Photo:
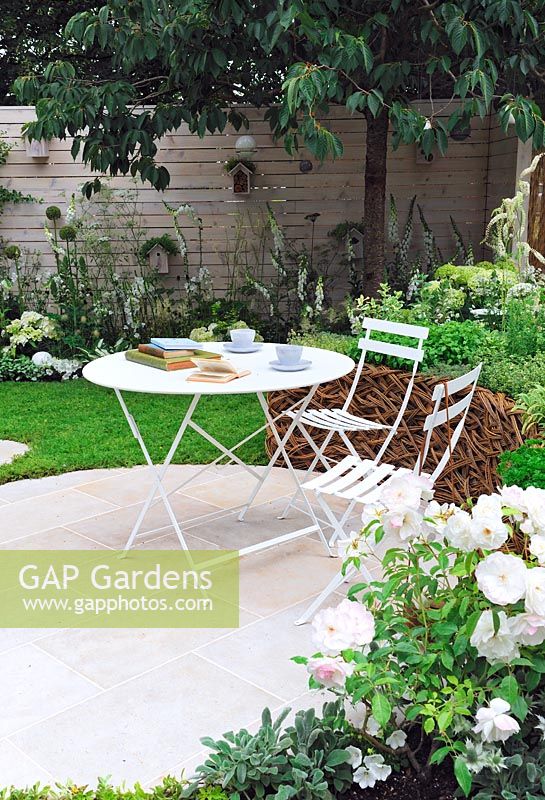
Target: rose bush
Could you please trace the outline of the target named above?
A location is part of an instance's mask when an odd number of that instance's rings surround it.
[[[545,685],[545,490],[510,486],[463,508],[435,503],[427,479],[406,472],[384,487],[378,502],[363,509],[363,530],[340,544],[345,558],[344,569],[361,567],[362,558],[371,558],[382,541],[382,580],[352,586],[348,597],[337,606],[319,611],[313,622],[313,639],[319,650],[311,659],[297,658],[308,666],[311,687],[326,687],[345,700],[348,721],[359,731],[361,746],[350,753],[354,779],[363,789],[388,778],[392,771],[407,767],[426,779],[436,766],[449,759],[461,789],[466,796],[479,787],[479,797],[499,796],[485,788],[518,763],[520,751],[531,752],[537,763],[545,750],[545,723],[542,717]],[[545,798],[545,782],[540,794],[523,789],[518,795],[505,787],[503,797]]]

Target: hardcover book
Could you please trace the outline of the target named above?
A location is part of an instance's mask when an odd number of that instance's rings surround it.
[[[199,348],[199,344],[193,340],[188,338],[174,338],[152,337],[151,340],[151,344],[164,350],[173,350],[188,349],[195,350]]]
[[[195,367],[194,362],[189,357],[173,358],[165,359],[134,349],[126,351],[125,358],[129,361],[143,365],[167,371],[171,371],[183,369],[191,369]],[[205,364],[208,360],[213,361],[222,358],[218,354],[208,353],[204,352],[203,361]]]

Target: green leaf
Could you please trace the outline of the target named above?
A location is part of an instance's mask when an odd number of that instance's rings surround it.
[[[465,762],[461,757],[457,757],[454,762],[454,772],[458,783],[466,797],[468,797],[471,790],[472,782],[471,774]]]
[[[384,728],[390,719],[392,712],[392,708],[390,703],[386,696],[381,693],[376,693],[373,697],[371,706],[372,710],[372,714],[380,726]]]
[[[331,767],[341,765],[339,764],[348,763],[349,759],[349,755],[347,751],[341,749],[337,749],[331,751],[328,756],[326,761],[326,765]]]

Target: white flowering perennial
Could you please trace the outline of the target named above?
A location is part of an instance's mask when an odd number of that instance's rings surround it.
[[[510,764],[504,743],[523,735],[523,723],[532,707],[532,699],[524,699],[516,670],[521,665],[536,676],[528,686],[542,686],[545,663],[540,649],[545,641],[545,489],[505,487],[490,495],[484,495],[465,508],[435,502],[429,478],[406,471],[387,481],[373,504],[363,507],[362,529],[340,544],[347,564],[358,566],[360,559],[372,557],[378,541],[388,544],[382,563],[385,579],[361,588],[363,603],[351,598],[318,612],[312,623],[314,644],[320,651],[306,662],[312,685],[326,688],[345,699],[346,718],[365,741],[365,747],[350,749],[355,782],[364,789],[388,778],[400,757],[415,760],[414,744],[422,734],[411,736],[416,724],[456,761],[455,774],[466,795],[475,776],[485,770],[498,774]],[[437,622],[461,602],[464,608],[456,625]],[[534,729],[545,742],[545,716],[533,713]],[[417,670],[430,671],[431,690],[415,687],[427,685]],[[440,651],[431,651],[436,621]],[[414,651],[406,633],[414,627]],[[468,629],[458,644],[456,626],[464,630]],[[441,706],[440,693],[449,699]],[[418,572],[427,577],[419,583]],[[397,685],[397,695],[388,687]]]

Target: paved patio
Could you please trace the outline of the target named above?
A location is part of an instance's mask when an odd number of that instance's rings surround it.
[[[291,655],[312,653],[309,626],[295,627],[293,621],[340,567],[340,560],[328,558],[315,535],[244,558],[241,563],[240,629],[0,630],[0,682],[4,702],[0,719],[0,785],[72,780],[80,784],[95,782],[98,776],[110,775],[115,783],[153,785],[165,774],[178,774],[200,762],[202,748],[198,738],[243,726],[255,728],[264,705],[271,708],[321,706],[322,698],[308,692],[305,669],[290,662]],[[0,549],[117,549],[124,544],[150,480],[146,467],[125,470],[96,470],[0,486]],[[243,523],[238,522],[236,508],[242,504],[253,486],[253,478],[235,466],[215,467],[173,497],[173,506],[187,533],[190,548],[238,548],[308,525],[308,517],[294,509],[286,520],[277,520],[293,487],[287,471],[276,467]],[[177,548],[177,540],[161,504],[149,512],[138,547],[154,549]],[[198,468],[178,465],[170,468],[165,485],[173,489]]]

